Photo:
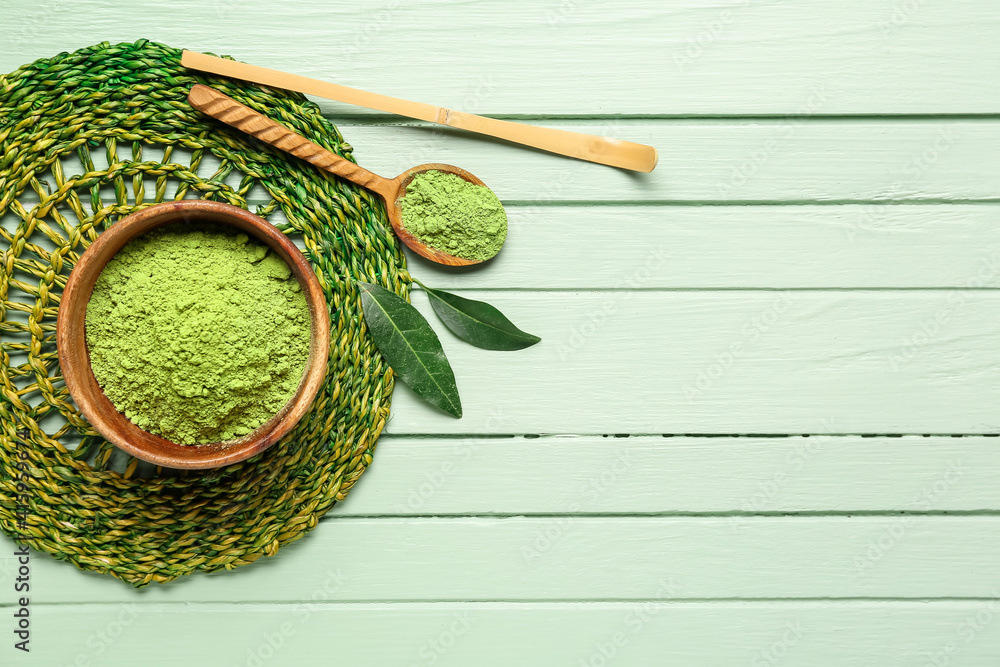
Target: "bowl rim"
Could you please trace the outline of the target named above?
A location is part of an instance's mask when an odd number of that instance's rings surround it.
[[[70,274],[59,304],[56,331],[57,354],[67,388],[80,411],[98,433],[124,451],[142,460],[172,469],[210,469],[241,462],[267,449],[291,431],[309,409],[325,378],[330,344],[330,319],[324,292],[310,263],[290,239],[270,223],[244,209],[224,203],[205,200],[181,200],[149,206],[124,217],[101,234],[80,257]],[[139,428],[118,411],[104,393],[93,374],[85,332],[86,309],[98,276],[112,257],[131,241],[157,228],[172,224],[190,222],[209,222],[233,227],[254,236],[275,251],[289,266],[305,294],[311,317],[310,348],[306,369],[294,395],[275,415],[248,435],[229,441],[197,445],[182,445]]]

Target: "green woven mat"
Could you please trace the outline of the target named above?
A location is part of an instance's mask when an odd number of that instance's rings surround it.
[[[376,440],[388,416],[393,376],[368,338],[352,277],[378,282],[406,297],[409,282],[401,255],[377,197],[259,143],[191,109],[185,98],[194,82],[207,83],[347,158],[352,148],[303,96],[193,74],[180,66],[180,50],[143,40],[133,44],[101,45],[30,64],[0,79],[0,354],[4,373],[0,393],[0,530],[18,541],[85,569],[107,573],[138,586],[169,580],[196,570],[232,569],[271,554],[316,526],[319,518],[346,494],[371,461]],[[129,458],[98,436],[75,408],[61,378],[54,341],[60,293],[77,258],[100,233],[126,214],[160,201],[197,197],[254,209],[303,244],[326,292],[332,322],[331,353],[325,384],[304,421],[278,445],[244,463],[210,471],[182,472],[157,469]],[[25,485],[18,496],[18,474]]]

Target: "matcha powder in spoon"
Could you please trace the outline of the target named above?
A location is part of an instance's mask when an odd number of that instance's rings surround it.
[[[504,243],[507,232],[507,218],[501,202],[489,188],[471,183],[455,174],[434,170],[418,173],[407,186],[405,195],[398,201],[404,227],[426,245],[464,259],[484,261],[496,255]]]
[[[308,362],[311,322],[306,298],[287,264],[259,240],[221,226],[173,225],[150,232],[128,244],[105,266],[96,283],[86,312],[86,336],[94,375],[112,404],[137,426],[180,444],[200,444],[231,440],[248,434],[275,415],[295,394]]]

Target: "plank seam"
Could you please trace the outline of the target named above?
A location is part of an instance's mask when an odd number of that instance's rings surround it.
[[[522,438],[527,439],[584,437],[593,438],[597,437],[622,439],[629,438],[741,438],[764,439],[799,438],[934,438],[948,437],[953,438],[993,438],[1000,437],[1000,433],[994,432],[972,433],[917,433],[913,432],[893,433],[704,433],[597,433],[575,432],[528,433],[484,434],[472,432],[466,433],[410,433],[394,431],[382,433],[380,439],[389,440],[398,438],[448,440],[467,438],[474,438],[478,440]]]
[[[182,612],[196,606],[208,608],[214,606],[237,606],[286,607],[303,605],[332,607],[362,605],[383,606],[436,605],[495,605],[516,607],[543,604],[558,606],[605,606],[642,604],[651,602],[667,605],[690,606],[710,604],[731,604],[742,605],[765,604],[785,605],[802,604],[858,605],[871,604],[892,605],[978,603],[997,601],[1000,597],[973,596],[969,597],[915,597],[911,598],[889,597],[787,597],[783,598],[771,597],[669,598],[658,597],[648,598],[619,598],[587,599],[557,598],[479,599],[475,600],[457,599],[365,599],[276,601],[262,600],[240,601],[155,601],[129,600],[128,604],[146,607],[168,607]],[[125,602],[54,602],[32,601],[32,607],[78,608],[84,609],[109,607],[119,608]],[[0,609],[13,608],[13,604],[0,604]]]

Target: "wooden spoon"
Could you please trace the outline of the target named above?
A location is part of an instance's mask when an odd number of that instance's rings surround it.
[[[415,175],[429,171],[440,171],[454,174],[475,185],[486,187],[482,181],[464,169],[444,164],[424,164],[408,170],[394,179],[386,179],[336,155],[293,131],[210,87],[198,84],[190,90],[188,101],[196,109],[287,153],[294,155],[324,170],[342,177],[381,196],[385,202],[388,219],[400,240],[418,254],[428,259],[445,265],[460,266],[477,264],[483,261],[457,257],[427,245],[414,236],[403,224],[400,201],[406,192],[406,188]]]

